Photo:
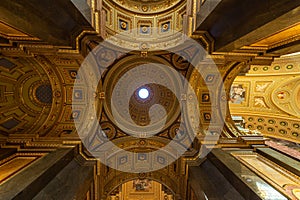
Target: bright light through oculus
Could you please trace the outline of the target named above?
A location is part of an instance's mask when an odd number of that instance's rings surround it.
[[[149,91],[145,88],[141,88],[138,93],[138,95],[141,99],[145,99],[149,97]]]

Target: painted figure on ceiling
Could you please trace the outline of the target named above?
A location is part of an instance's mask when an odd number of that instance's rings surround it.
[[[245,99],[245,91],[246,91],[243,87],[242,85],[232,85],[230,93],[230,101],[235,104],[241,104]]]

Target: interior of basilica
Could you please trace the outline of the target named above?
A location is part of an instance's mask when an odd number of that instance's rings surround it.
[[[1,0],[0,7],[0,200],[166,200],[300,200],[300,0],[84,0]]]

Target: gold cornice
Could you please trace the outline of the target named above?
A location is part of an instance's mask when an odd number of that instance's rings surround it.
[[[228,56],[232,56],[247,57],[255,57],[259,55],[257,53],[249,52],[213,52],[213,55],[219,55]]]
[[[73,48],[69,46],[56,46],[45,43],[41,43],[39,39],[29,38],[22,38],[24,39],[17,37],[18,38],[12,37],[11,37],[9,41],[11,45],[14,41],[18,43],[18,48],[12,46],[6,43],[4,48],[2,43],[2,47],[0,49],[0,51],[5,51],[20,50],[31,56],[38,54],[49,54],[49,50],[53,52],[53,54],[57,53],[62,54],[79,54],[80,52],[81,45],[80,43],[82,39],[86,35],[98,35],[97,31],[93,30],[84,30],[76,37],[75,42],[75,49],[71,49]],[[23,41],[20,41],[21,39],[28,40],[27,42]],[[29,44],[28,41],[32,41]],[[100,36],[97,37],[101,38]]]
[[[244,46],[240,48],[242,49],[240,50],[244,50],[257,51],[265,51],[269,49],[267,47],[257,46]]]
[[[11,26],[0,20],[0,36],[5,38],[9,40],[22,40],[35,41],[39,41],[40,39],[36,37],[33,37]]]
[[[260,40],[255,43],[250,45],[250,46],[257,47],[257,46],[260,47],[274,48],[274,47],[283,45],[290,42],[295,41],[295,37],[299,39],[300,33],[300,23],[298,23],[283,30],[281,30],[271,35]]]
[[[39,38],[31,37],[27,36],[29,37],[24,36],[26,37],[16,36],[8,36],[1,33],[0,32],[0,36],[6,39],[11,40],[26,41],[40,41],[40,40]]]

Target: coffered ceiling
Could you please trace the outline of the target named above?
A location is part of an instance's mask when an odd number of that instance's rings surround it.
[[[42,2],[25,0],[21,2],[13,1],[4,1],[0,6],[0,75],[1,79],[0,92],[0,126],[2,141],[7,141],[8,137],[17,136],[22,137],[27,134],[35,138],[43,137],[54,138],[61,140],[79,140],[74,121],[88,119],[81,102],[86,96],[83,89],[74,91],[74,83],[78,76],[78,71],[88,53],[97,50],[103,40],[121,35],[121,42],[126,42],[134,46],[136,41],[126,40],[126,35],[146,41],[132,51],[120,57],[117,56],[104,73],[95,94],[96,109],[100,123],[105,127],[105,133],[109,138],[118,140],[122,146],[126,140],[119,140],[128,137],[111,118],[112,108],[117,106],[108,101],[112,93],[112,89],[122,75],[136,67],[134,63],[144,64],[151,61],[162,63],[175,70],[188,80],[195,92],[199,106],[199,112],[189,107],[191,115],[185,117],[192,118],[195,113],[200,116],[198,139],[210,136],[234,137],[239,134],[232,124],[227,107],[231,85],[236,76],[251,65],[250,73],[254,73],[255,65],[260,71],[267,67],[271,74],[276,66],[270,65],[274,58],[286,53],[297,51],[299,39],[299,19],[296,15],[300,5],[297,1],[280,3],[274,1],[269,11],[265,4],[254,1],[250,7],[239,4],[235,1],[222,1],[210,12],[201,25],[194,30],[190,36],[212,55],[204,55],[199,68],[188,63],[186,58],[199,55],[193,46],[185,44],[175,52],[165,51],[151,51],[151,45],[162,48],[169,45],[176,46],[178,35],[192,31],[194,17],[193,12],[201,12],[201,4],[194,7],[185,1],[117,1],[113,3],[109,1],[88,1],[87,5],[91,8],[90,22],[71,1],[46,1]],[[161,132],[156,135],[157,146],[162,145],[157,141],[162,138],[166,145],[178,132],[179,118],[178,103],[189,98],[188,94],[182,94],[180,100],[176,100],[167,89],[153,84],[148,84],[151,100],[143,103],[133,94],[130,104],[130,117],[138,124],[143,125],[149,123],[148,106],[158,103],[163,104],[167,114],[167,123]],[[298,108],[296,103],[290,109],[284,108],[280,101],[273,102],[281,87],[288,87],[289,81],[273,87],[275,93],[270,93],[270,105],[285,111],[286,115],[279,116],[284,121],[296,116],[295,112]],[[110,61],[113,59],[109,49],[104,49],[103,54],[99,51],[96,55],[99,62],[102,55],[107,55]],[[194,156],[199,147],[194,143],[188,155]],[[113,51],[122,53],[124,51],[115,44]],[[160,76],[166,80],[172,79],[167,76],[155,73],[151,76]],[[180,87],[180,81],[171,82],[175,88]],[[210,89],[215,86],[219,88],[224,83],[223,91]],[[298,98],[300,93],[290,93],[292,99]],[[219,119],[225,120],[225,126],[220,128]],[[287,132],[293,134],[293,127],[287,127]],[[283,63],[279,69],[288,70]],[[294,71],[290,71],[287,75],[292,78]],[[212,59],[217,70],[212,70]],[[264,115],[270,115],[270,110],[265,110]],[[127,120],[124,114],[120,111],[121,118]],[[223,112],[213,112],[221,107]],[[295,84],[289,91],[297,89]],[[281,26],[274,26],[277,22]],[[160,44],[156,46],[150,42]],[[257,80],[258,84],[265,85]]]
[[[300,61],[299,56],[289,56],[275,59],[271,66],[252,66],[246,76],[238,76],[235,80],[232,86],[243,88],[244,91],[243,100],[238,101],[232,96],[232,100],[230,103],[230,111],[232,115],[242,116],[245,119],[246,127],[251,130],[256,130],[267,136],[284,139],[299,143],[300,103],[299,90],[300,72]]]

